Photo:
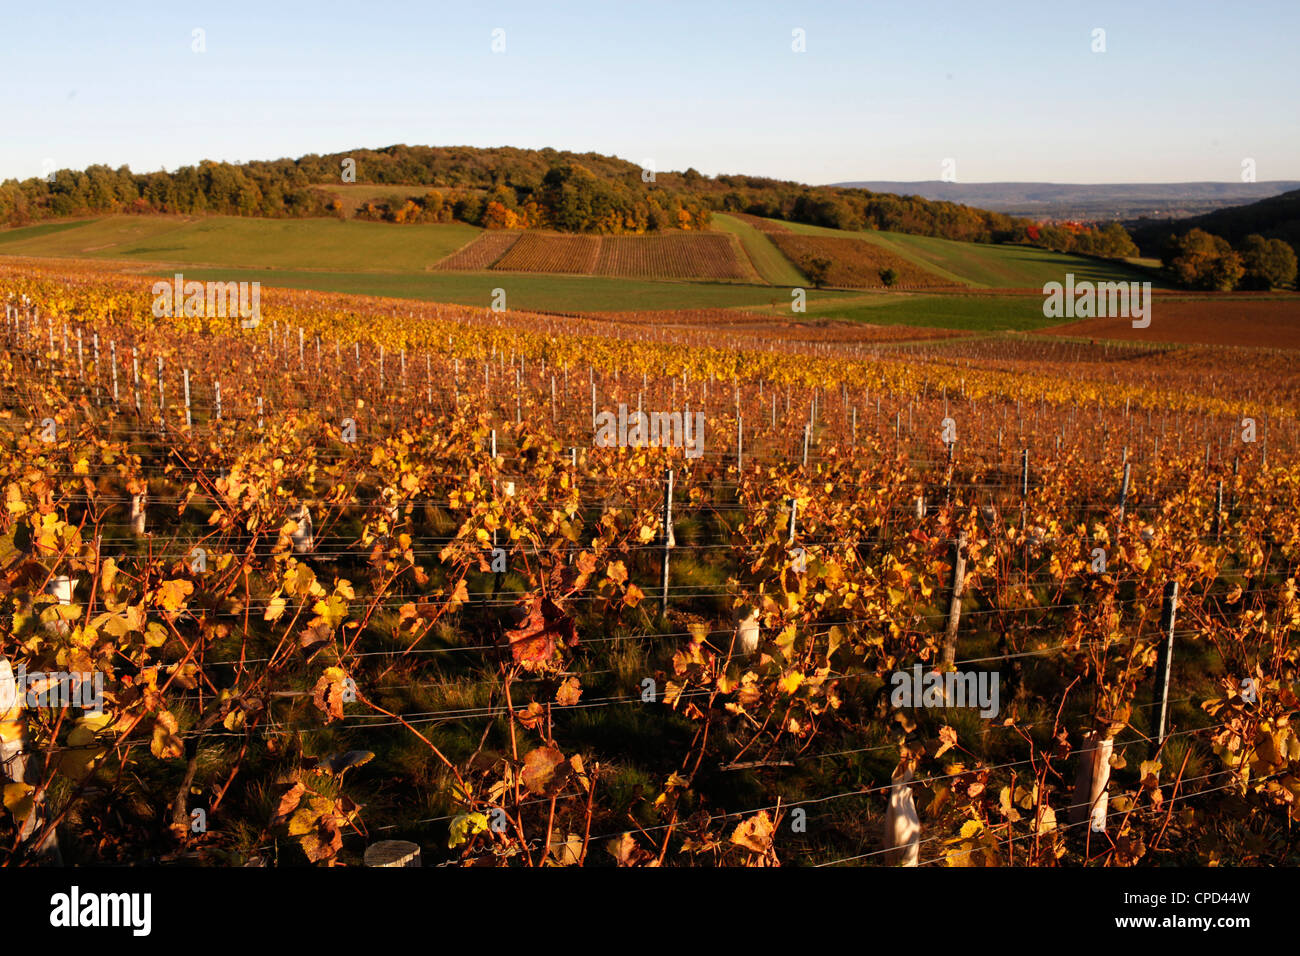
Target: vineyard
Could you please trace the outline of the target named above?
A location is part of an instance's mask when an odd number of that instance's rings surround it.
[[[761,281],[748,259],[729,236],[716,233],[676,233],[660,236],[602,237],[596,274],[615,276],[671,278],[707,278],[734,279],[755,282]]]
[[[694,332],[700,329],[726,327],[731,343],[768,345],[775,336],[804,345],[816,343],[859,344],[909,344],[928,340],[961,337],[967,333],[950,329],[920,328],[903,325],[878,325],[844,322],[798,322],[789,312],[788,304],[777,301],[770,311],[757,312],[732,309],[693,309],[647,310],[632,312],[595,312],[575,314],[571,317],[611,323],[623,327],[645,326]],[[780,309],[784,315],[772,314]]]
[[[1291,825],[1300,821],[1297,562],[1300,558],[1300,374],[1290,356],[1268,350],[999,338],[788,321],[736,312],[565,316],[267,289],[258,325],[200,314],[155,318],[149,280],[80,268],[0,267],[0,489],[0,649],[14,672],[102,674],[103,701],[75,708],[15,697],[0,719],[6,780],[0,835],[3,862],[358,865],[375,843],[406,840],[428,865],[521,866],[1109,866],[1297,864]],[[599,239],[521,234],[495,267],[591,272],[603,250]],[[701,420],[700,443],[594,442],[601,414]],[[978,707],[929,682],[946,673],[995,692]],[[928,688],[899,705],[900,674]]]
[[[470,244],[438,263],[439,270],[491,270],[659,279],[731,279],[757,283],[761,280],[737,243],[725,234],[677,232],[660,235],[617,236],[572,235],[534,232],[489,232],[485,232]]]
[[[599,253],[601,238],[597,236],[581,235],[547,234],[532,232],[524,232],[505,254],[492,267],[497,270],[523,272],[540,272],[587,275],[593,273]]]
[[[500,231],[484,231],[468,244],[437,264],[437,268],[444,270],[458,270],[469,271],[489,268],[508,252],[522,234],[518,232]]]
[[[761,232],[770,234],[791,233],[789,226],[779,220],[773,219],[737,212],[732,212],[731,216],[755,228]]]

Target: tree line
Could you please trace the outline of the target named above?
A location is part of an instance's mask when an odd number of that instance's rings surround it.
[[[951,202],[741,175],[705,176],[692,168],[681,172],[658,172],[614,157],[543,149],[401,146],[237,164],[207,161],[170,172],[133,173],[128,167],[91,166],[82,171],[60,170],[50,177],[0,183],[0,222],[22,224],[46,219],[119,213],[219,214],[270,217],[348,216],[399,223],[462,221],[487,228],[547,228],[574,232],[615,233],[704,228],[714,211],[738,212],[846,230],[885,230],[964,241],[1025,243],[1057,251],[1112,257],[1132,256],[1138,251],[1122,226],[1038,225],[1029,220]],[[393,195],[350,201],[345,184],[351,182],[394,187]]]
[[[1235,250],[1227,239],[1195,227],[1183,234],[1171,236],[1166,240],[1161,257],[1165,273],[1178,284],[1191,289],[1226,291],[1237,289],[1266,290],[1294,285],[1297,277],[1297,255],[1289,243],[1277,238],[1266,239],[1258,234],[1247,235]]]

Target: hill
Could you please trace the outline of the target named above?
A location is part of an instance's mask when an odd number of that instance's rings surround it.
[[[59,170],[50,177],[0,183],[0,221],[22,226],[40,221],[128,213],[152,213],[296,219],[329,216],[413,224],[465,223],[488,228],[540,228],[558,231],[608,234],[707,228],[713,212],[741,212],[813,225],[853,230],[866,228],[976,242],[1026,241],[1064,251],[1103,251],[1086,233],[1038,232],[1030,221],[957,203],[806,184],[746,175],[704,176],[690,167],[682,172],[649,170],[613,156],[542,149],[397,146],[238,164],[205,161],[170,172],[135,173],[126,167],[91,166],[84,170]]]
[[[808,285],[808,280],[772,241],[765,231],[758,228],[746,217],[724,214],[717,214],[712,217],[711,224],[713,228],[733,234],[737,237],[755,269],[765,282],[775,285],[798,287]]]
[[[224,216],[194,217],[166,216],[113,216],[70,223],[50,224],[0,231],[0,254],[24,256],[117,259],[185,265],[192,264],[255,268],[363,272],[422,271],[478,236],[480,230],[464,224],[426,225],[398,229],[378,223],[342,222],[333,219],[271,220]]]
[[[1078,280],[1105,281],[1152,281],[1157,288],[1165,286],[1162,281],[1123,262],[1082,257],[1019,244],[972,243],[887,231],[864,230],[857,232],[747,217],[769,239],[782,243],[781,234],[858,242],[877,248],[911,265],[908,274],[916,275],[912,270],[923,270],[929,278],[913,283],[934,288],[964,286],[976,288],[1038,290],[1048,281],[1062,281],[1064,274],[1073,273]],[[804,247],[786,240],[791,253]]]
[[[1276,238],[1287,242],[1300,254],[1300,188],[1252,203],[1193,217],[1167,222],[1138,224],[1131,234],[1145,255],[1158,255],[1166,238],[1196,228],[1224,238],[1236,247],[1247,235],[1258,233],[1267,239]]]

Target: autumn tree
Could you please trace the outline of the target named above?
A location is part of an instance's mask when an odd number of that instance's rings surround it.
[[[1251,234],[1243,240],[1240,252],[1244,273],[1242,288],[1267,289],[1293,285],[1297,275],[1297,257],[1290,245],[1279,239],[1264,239],[1260,234]]]
[[[806,264],[805,270],[816,288],[822,288],[828,280],[829,273],[833,265],[832,259],[822,257],[815,257]]]
[[[1090,229],[1075,236],[1075,247],[1077,251],[1093,255],[1111,258],[1122,258],[1139,255],[1138,248],[1125,228],[1119,222],[1111,222],[1100,230]]]
[[[506,229],[515,228],[517,219],[516,214],[498,201],[494,200],[487,203],[483,217],[482,227],[489,229]]]
[[[1192,229],[1186,234],[1172,238],[1163,258],[1166,271],[1174,281],[1187,288],[1228,291],[1236,287],[1244,272],[1241,258],[1222,237],[1214,236],[1200,229]]]

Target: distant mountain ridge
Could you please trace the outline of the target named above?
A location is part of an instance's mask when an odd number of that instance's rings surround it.
[[[1058,219],[1087,219],[1130,220],[1142,218],[1178,218],[1206,213],[1230,206],[1252,203],[1300,188],[1300,181],[1147,183],[1093,184],[1014,182],[970,183],[933,180],[913,182],[887,181],[857,181],[832,184],[842,188],[856,188],[973,205],[1013,215]]]

